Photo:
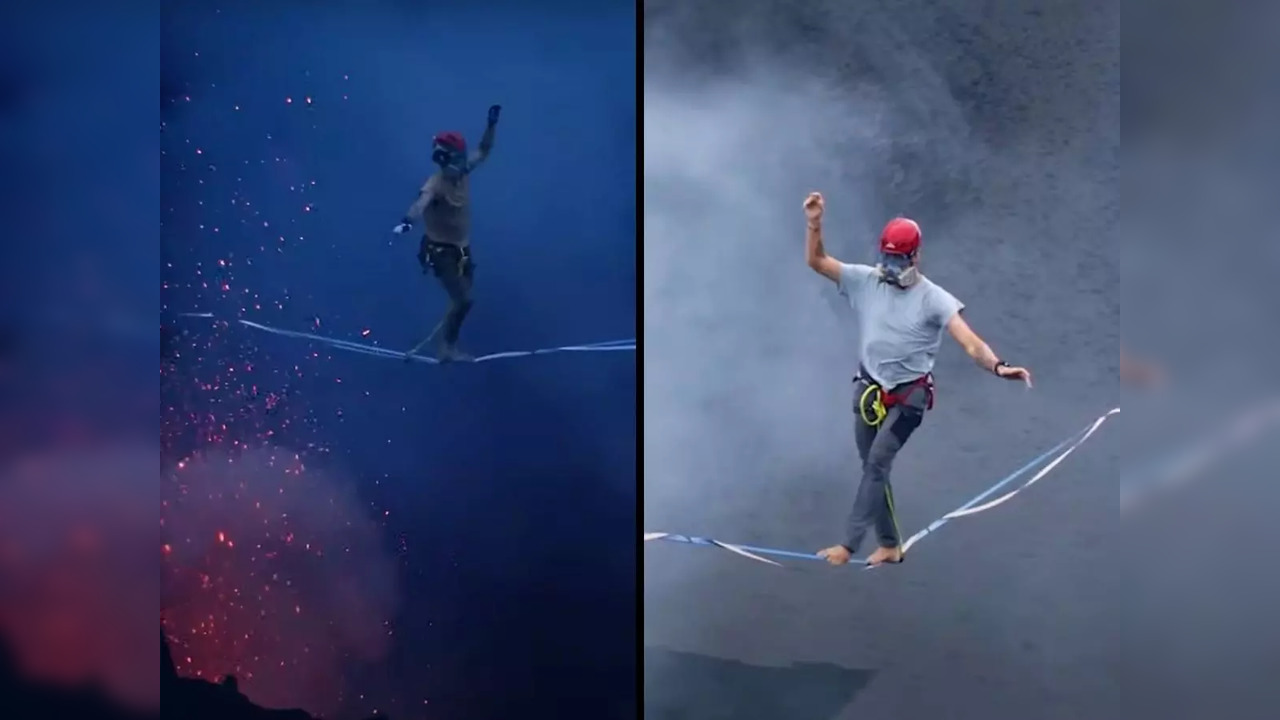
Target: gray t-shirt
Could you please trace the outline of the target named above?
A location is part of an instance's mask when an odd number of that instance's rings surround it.
[[[915,284],[905,290],[881,281],[875,267],[858,264],[843,264],[838,285],[839,293],[847,298],[857,317],[859,329],[859,361],[877,383],[888,389],[917,379],[932,371],[946,325],[965,306],[946,290],[921,275]]]

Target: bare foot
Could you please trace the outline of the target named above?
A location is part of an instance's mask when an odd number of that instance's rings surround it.
[[[883,564],[894,564],[901,563],[903,558],[903,553],[900,548],[889,548],[879,547],[866,560],[867,565],[877,566]]]
[[[837,545],[819,551],[817,555],[826,560],[830,564],[834,566],[844,565],[850,561],[852,554],[848,549],[841,545]]]
[[[437,358],[440,363],[453,362],[469,362],[474,360],[474,357],[451,346],[442,346],[439,350]]]

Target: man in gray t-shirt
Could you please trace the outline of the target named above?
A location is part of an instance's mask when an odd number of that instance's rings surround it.
[[[1025,369],[1002,362],[961,316],[965,305],[919,272],[920,227],[908,218],[895,218],[887,224],[880,238],[880,264],[873,266],[842,263],[824,253],[821,224],[825,202],[819,193],[811,193],[803,204],[807,219],[806,260],[813,270],[835,282],[855,312],[859,328],[859,370],[855,385],[855,438],[862,465],[861,478],[844,541],[817,553],[834,565],[846,564],[858,550],[867,531],[874,525],[880,546],[867,558],[867,564],[899,563],[903,557],[888,475],[895,456],[922,421],[933,400],[932,371],[945,329],[981,367],[1001,378],[1024,381],[1030,388],[1032,375]]]

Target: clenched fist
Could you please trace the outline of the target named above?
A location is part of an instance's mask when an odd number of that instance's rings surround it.
[[[823,196],[817,192],[812,192],[806,198],[803,205],[807,219],[811,222],[817,222],[822,218],[825,208],[825,202]]]

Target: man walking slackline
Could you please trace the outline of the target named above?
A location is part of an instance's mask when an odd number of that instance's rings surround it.
[[[1006,380],[1020,380],[1031,386],[1031,372],[1002,361],[962,318],[963,303],[919,272],[921,229],[914,220],[895,217],[885,226],[879,241],[879,265],[846,264],[826,254],[822,239],[823,197],[817,192],[809,194],[803,205],[807,219],[806,260],[811,269],[835,282],[857,316],[860,331],[859,368],[854,383],[855,439],[861,463],[861,477],[854,504],[842,542],[817,553],[833,565],[844,565],[857,553],[868,530],[874,527],[879,547],[865,560],[870,565],[902,562],[903,555],[889,476],[893,460],[932,406],[934,390],[932,371],[945,329],[982,369]]]

